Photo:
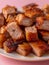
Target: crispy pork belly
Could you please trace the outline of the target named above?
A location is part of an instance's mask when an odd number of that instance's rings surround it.
[[[16,22],[11,22],[13,23],[9,23],[6,28],[7,32],[9,32],[9,33],[13,40],[19,40],[24,39],[24,36],[23,32],[17,24]]]
[[[48,14],[45,16],[46,20],[48,20],[49,22],[49,14]]]
[[[2,34],[0,34],[0,48],[3,48],[3,42],[6,40],[4,35]]]
[[[27,17],[23,14],[18,14],[16,18],[17,21],[19,25],[26,26],[31,26],[33,23],[32,19],[28,17]]]
[[[43,11],[47,14],[49,14],[49,5],[47,3],[45,6],[44,4]]]
[[[2,26],[0,29],[0,48],[3,48],[3,42],[9,38],[10,38],[10,36],[6,29],[5,30],[5,26]]]
[[[28,43],[24,42],[22,43],[24,44],[19,44],[17,50],[16,48],[16,52],[24,56],[27,56],[31,51],[31,47]]]
[[[6,29],[5,30],[5,26],[2,26],[0,29],[0,48],[4,47],[3,46],[3,42],[9,38],[10,38],[10,36]]]
[[[32,9],[37,7],[38,5],[34,3],[33,3],[26,5],[22,7],[24,11]]]
[[[6,52],[11,53],[11,52],[16,51],[17,48],[19,44],[23,43],[23,41],[13,41],[13,39],[12,38],[8,38],[3,44],[3,47]]]
[[[40,41],[32,42],[30,43],[30,47],[31,46],[33,51],[36,55],[40,57],[41,56],[45,54],[47,49],[47,44],[46,46],[45,42],[38,40]]]
[[[38,8],[33,8],[35,9],[28,10],[24,12],[25,15],[31,18],[33,18],[35,16],[40,16],[38,15],[43,16],[44,14],[42,10]]]
[[[16,45],[15,45],[13,40],[10,38],[6,40],[3,44],[4,50],[9,53],[15,50],[16,49]]]
[[[38,31],[41,33],[42,37],[45,41],[48,41],[49,39],[49,32],[45,31]]]
[[[3,14],[0,14],[0,27],[1,27],[5,24],[5,20]]]
[[[30,26],[32,27],[26,27],[25,30],[26,40],[29,41],[37,41],[38,40],[38,36],[36,27],[34,26]]]
[[[38,30],[42,30],[49,31],[49,21],[45,20],[47,21],[45,21],[41,24],[39,26],[39,23],[36,24],[36,26]]]
[[[0,34],[3,34],[5,38],[6,39],[10,38],[10,34],[7,32],[6,27],[7,26],[2,26],[0,29]]]
[[[2,12],[5,18],[7,19],[7,18],[9,14],[16,14],[17,9],[13,6],[10,6],[8,5],[2,9]]]
[[[37,17],[36,18],[36,24],[37,22],[40,26],[44,21],[45,17],[41,16]]]
[[[10,23],[11,22],[16,21],[15,16],[17,15],[8,15],[6,22]]]

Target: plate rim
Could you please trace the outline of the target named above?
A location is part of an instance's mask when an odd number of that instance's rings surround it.
[[[6,55],[2,53],[0,53],[0,55],[1,55],[7,58],[19,61],[30,62],[41,61],[45,61],[49,60],[49,58],[37,59],[39,60],[35,59],[37,60],[27,60],[18,58],[14,58],[11,56]]]

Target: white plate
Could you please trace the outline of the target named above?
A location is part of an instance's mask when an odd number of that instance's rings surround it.
[[[49,60],[49,54],[45,55],[41,57],[38,57],[32,54],[31,54],[28,56],[22,56],[18,54],[15,52],[11,53],[7,53],[2,49],[0,49],[0,54],[6,57],[13,59],[24,61],[40,61]]]

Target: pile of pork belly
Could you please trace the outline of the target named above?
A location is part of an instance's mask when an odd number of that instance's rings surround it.
[[[7,53],[10,53],[15,51],[15,52],[24,56],[26,56],[30,54],[30,53],[34,54],[38,56],[42,56],[47,53],[49,52],[49,5],[47,5],[41,8],[39,8],[38,4],[32,3],[27,5],[26,5],[22,7],[22,11],[18,11],[20,10],[16,8],[16,7],[8,5],[3,8],[1,13],[0,14],[0,48],[4,49]]]

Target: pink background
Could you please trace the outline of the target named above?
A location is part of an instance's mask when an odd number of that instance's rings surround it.
[[[0,0],[0,12],[2,8],[6,5],[13,5],[20,8],[21,7],[26,4],[30,3],[34,2],[32,3],[36,3],[40,5],[41,6],[43,6],[45,4],[49,4],[49,0]],[[48,61],[35,62],[24,62],[11,59],[5,57],[1,55],[0,56],[0,65],[49,65],[49,61],[47,60]]]

